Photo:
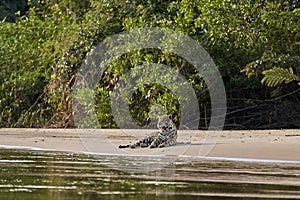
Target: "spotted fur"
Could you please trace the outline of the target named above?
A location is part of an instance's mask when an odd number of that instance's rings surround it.
[[[155,148],[159,148],[171,146],[176,145],[177,137],[177,129],[175,124],[171,120],[169,115],[164,115],[159,117],[157,127],[158,127],[160,131],[152,133],[152,134],[134,144],[122,145],[119,146],[119,148],[133,148],[140,147],[144,148],[146,147]]]

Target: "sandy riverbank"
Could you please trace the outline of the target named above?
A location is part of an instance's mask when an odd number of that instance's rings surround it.
[[[137,138],[142,137],[152,131],[148,130],[128,130],[124,131],[120,130],[104,129],[100,131],[86,130],[84,134],[72,129],[0,129],[0,146],[17,146],[38,148],[54,150],[73,151],[95,151],[98,153],[129,154],[145,154],[158,155],[156,154],[172,155],[201,156],[205,150],[209,152],[205,156],[215,157],[238,158],[263,159],[286,160],[295,160],[300,161],[300,130],[267,130],[245,131],[223,131],[218,138],[207,140],[203,139],[210,135],[205,131],[180,131],[178,139],[179,144],[173,147],[158,149],[130,149],[122,150],[118,149],[118,144],[126,144],[129,142],[135,142]]]

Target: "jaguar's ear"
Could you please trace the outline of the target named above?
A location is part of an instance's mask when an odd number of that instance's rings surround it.
[[[168,118],[172,120],[172,115],[170,114],[166,116],[168,116]]]

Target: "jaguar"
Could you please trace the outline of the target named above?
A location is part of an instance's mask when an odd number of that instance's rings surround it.
[[[139,147],[144,148],[150,147],[148,148],[161,148],[176,145],[177,141],[177,129],[171,118],[171,115],[163,115],[158,117],[158,121],[157,126],[159,130],[159,131],[151,133],[150,135],[144,138],[133,144],[121,145],[119,145],[119,148],[135,148]]]

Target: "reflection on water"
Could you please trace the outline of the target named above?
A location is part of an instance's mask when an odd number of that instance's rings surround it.
[[[286,163],[258,163],[182,158],[172,161],[172,164],[166,165],[164,157],[149,157],[145,159],[134,157],[99,155],[95,156],[84,154],[19,150],[0,149],[0,199],[193,199],[218,198],[222,199],[226,197],[231,198],[235,197],[250,198],[275,198],[300,199],[300,164]],[[163,167],[155,171],[148,169],[143,173],[135,173],[148,165],[142,163],[148,162],[150,167],[163,163]]]

